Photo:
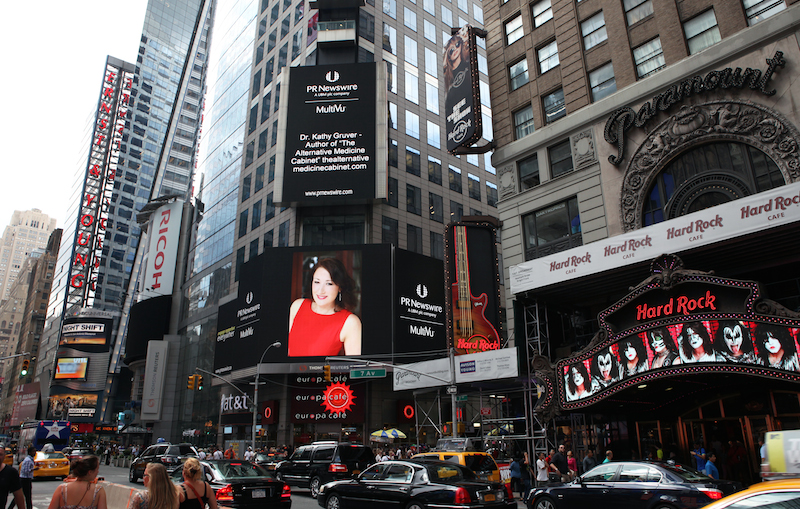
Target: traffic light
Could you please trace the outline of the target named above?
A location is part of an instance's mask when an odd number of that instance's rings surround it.
[[[193,391],[195,389],[196,383],[196,376],[198,375],[189,375],[188,379],[188,383],[187,385],[188,389]]]
[[[30,361],[26,359],[22,361],[22,366],[20,374],[22,376],[26,376],[28,373]]]
[[[196,387],[198,391],[202,391],[203,387],[203,376],[201,375],[194,375],[197,377],[196,382]]]
[[[324,379],[327,383],[331,381],[331,366],[329,365],[324,365],[323,369],[324,373]]]

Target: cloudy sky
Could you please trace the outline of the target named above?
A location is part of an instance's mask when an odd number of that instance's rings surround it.
[[[71,193],[81,155],[86,148],[81,146],[87,119],[92,115],[98,101],[106,56],[109,55],[135,63],[147,0],[46,0],[39,1],[5,2],[0,23],[0,60],[3,77],[0,81],[0,159],[0,233],[9,222],[14,210],[40,209],[57,220],[58,228],[64,225],[69,202],[76,199]],[[86,159],[80,162],[84,172]]]

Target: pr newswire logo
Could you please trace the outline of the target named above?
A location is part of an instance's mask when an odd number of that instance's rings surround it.
[[[340,79],[340,75],[337,71],[333,70],[326,72],[325,79],[330,83],[334,83]]]

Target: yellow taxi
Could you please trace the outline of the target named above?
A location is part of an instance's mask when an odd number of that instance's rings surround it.
[[[4,464],[9,465],[13,465],[13,452],[11,448],[9,447],[5,447],[5,457],[3,461]]]
[[[732,507],[741,508],[769,507],[778,508],[797,507],[800,502],[800,478],[769,481],[757,483],[746,489],[735,493],[706,505],[703,509],[720,509]]]
[[[69,475],[70,469],[70,462],[62,452],[47,452],[37,451],[34,460],[34,478],[53,477],[58,477],[65,478]]]
[[[485,452],[475,451],[433,451],[414,455],[411,459],[421,459],[426,458],[452,462],[465,466],[474,472],[479,479],[487,481],[501,482],[501,476],[499,468],[491,455]]]

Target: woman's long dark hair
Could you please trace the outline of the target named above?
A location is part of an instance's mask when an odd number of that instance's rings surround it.
[[[749,328],[742,322],[735,321],[733,322],[719,322],[719,327],[717,333],[717,337],[715,341],[715,350],[723,354],[731,355],[732,353],[725,340],[725,331],[727,328],[731,330],[738,326],[739,326],[742,336],[742,342],[740,349],[743,355],[753,352],[753,347]]]
[[[687,329],[691,329],[703,339],[703,345],[704,353],[711,356],[714,352],[712,343],[707,329],[701,322],[697,321],[695,322],[689,322],[684,325],[682,332],[683,340],[681,343],[681,348],[683,355],[686,359],[692,359],[693,355],[693,349],[690,343],[689,337],[687,333]]]
[[[354,280],[347,271],[343,263],[338,258],[325,258],[318,261],[314,266],[306,283],[305,294],[307,298],[311,298],[311,288],[314,274],[318,268],[324,268],[330,275],[332,280],[339,288],[341,299],[336,298],[336,310],[345,309],[354,313],[357,306],[356,289],[356,285]]]
[[[572,394],[577,394],[577,386],[574,381],[572,370],[575,369],[582,375],[584,380],[583,384],[584,390],[589,391],[591,387],[591,383],[590,379],[589,374],[585,365],[583,362],[579,362],[579,363],[569,366],[567,379],[569,388]]]
[[[759,357],[769,366],[769,353],[765,346],[769,334],[780,341],[784,353],[783,359],[791,357],[798,352],[793,339],[787,330],[778,326],[766,325],[760,325],[756,328],[755,335],[757,342]]]
[[[73,475],[78,478],[85,477],[90,472],[94,470],[99,466],[100,462],[99,458],[93,455],[89,455],[81,458],[72,460],[70,467]]]

